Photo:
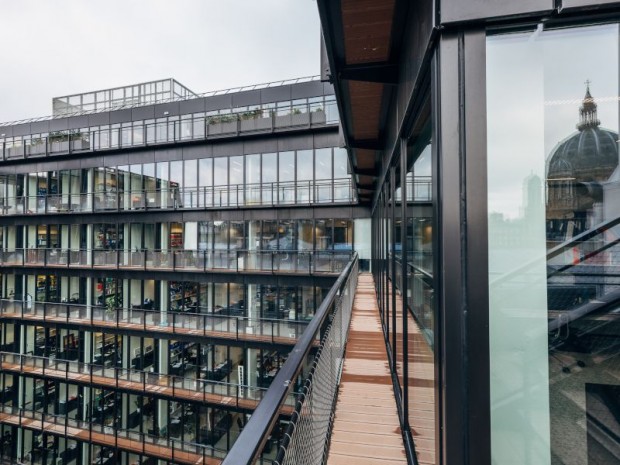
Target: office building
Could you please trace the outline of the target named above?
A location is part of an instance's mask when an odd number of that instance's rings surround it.
[[[235,439],[355,248],[369,261],[369,211],[358,204],[345,149],[340,148],[338,130],[339,117],[332,86],[316,77],[197,95],[173,79],[169,79],[53,99],[53,116],[0,125],[0,237],[2,264],[0,276],[1,454],[6,463],[74,464],[219,463]],[[292,411],[293,397],[283,411],[284,417]]]

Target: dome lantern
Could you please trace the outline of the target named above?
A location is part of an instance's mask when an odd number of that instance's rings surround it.
[[[589,86],[590,82],[588,79],[586,82],[586,93],[583,100],[582,105],[579,110],[580,116],[580,121],[576,128],[580,131],[589,128],[594,128],[599,126],[600,122],[597,117],[597,105],[594,100],[590,92]]]

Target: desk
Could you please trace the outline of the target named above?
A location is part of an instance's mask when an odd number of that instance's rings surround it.
[[[227,360],[215,366],[213,370],[209,370],[205,368],[201,368],[201,372],[205,372],[205,379],[211,380],[215,380],[219,381],[226,377],[232,370],[232,364],[231,360]]]
[[[180,435],[182,426],[180,418],[172,418],[170,422],[170,434],[175,436],[179,436]]]
[[[171,365],[170,374],[173,375],[177,375],[181,374],[181,370],[185,367],[185,364],[182,360],[181,362],[177,362]]]

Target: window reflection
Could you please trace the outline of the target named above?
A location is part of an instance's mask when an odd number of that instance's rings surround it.
[[[620,182],[618,174],[618,25],[606,25],[557,31],[540,29],[536,34],[526,33],[488,38],[488,127],[489,239],[493,460],[563,464],[616,463],[620,449],[618,411],[620,329],[616,315],[620,306],[616,276]],[[521,134],[516,142],[505,134]],[[512,446],[505,441],[510,434]]]

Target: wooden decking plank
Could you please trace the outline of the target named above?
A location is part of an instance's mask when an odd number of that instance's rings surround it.
[[[360,274],[353,309],[333,427],[327,465],[369,465],[406,464],[406,458],[393,391],[391,377],[375,294],[372,276],[368,274]]]

